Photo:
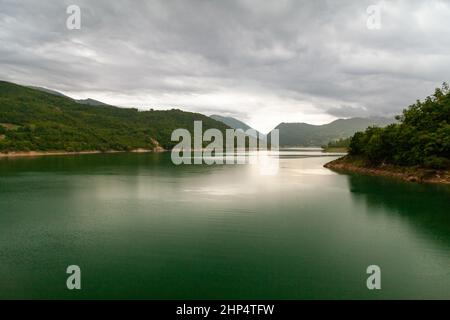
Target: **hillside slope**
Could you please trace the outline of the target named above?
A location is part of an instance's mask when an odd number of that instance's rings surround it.
[[[219,121],[234,129],[241,129],[245,131],[249,129],[254,129],[245,123],[237,119],[232,117],[228,117],[217,115],[211,115],[210,117],[215,120]],[[258,134],[260,134],[255,128],[256,134],[252,136],[258,139]]]
[[[68,152],[97,150],[104,151],[111,150],[124,151],[143,148],[152,149],[158,145],[170,150],[177,142],[170,142],[172,130],[179,128],[185,128],[193,132],[193,121],[198,120],[203,121],[203,129],[216,128],[224,132],[228,127],[224,124],[201,114],[186,112],[180,110],[158,111],[141,111],[104,105],[92,106],[81,104],[70,98],[6,82],[0,80],[0,152],[19,151],[70,151]]]
[[[383,127],[395,122],[395,119],[383,118],[352,118],[350,119],[338,119],[328,124],[320,125],[314,125],[303,123],[282,123],[275,128],[279,130],[280,144],[282,146],[320,146],[325,145],[332,141],[352,136],[356,132],[364,130],[370,126],[378,126]]]

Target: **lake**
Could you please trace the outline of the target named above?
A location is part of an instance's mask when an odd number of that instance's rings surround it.
[[[378,177],[338,174],[324,168],[324,164],[338,156],[326,156],[317,150],[291,150],[281,151],[279,173],[271,176],[261,175],[256,165],[195,165],[173,166],[169,153],[153,154],[107,154],[10,159],[0,159],[0,298],[118,299],[333,299],[450,298],[450,187],[405,183]],[[82,273],[82,289],[70,291],[66,288],[66,268],[70,265],[79,265]],[[368,290],[366,286],[366,267],[377,264],[381,269],[381,290]]]

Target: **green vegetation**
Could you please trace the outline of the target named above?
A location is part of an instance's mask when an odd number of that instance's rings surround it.
[[[441,88],[437,88],[432,96],[427,97],[424,101],[418,101],[404,110],[402,115],[397,117],[400,123],[390,125],[384,128],[370,127],[363,132],[358,132],[351,138],[349,151],[350,155],[362,158],[369,165],[392,164],[402,166],[416,166],[435,169],[445,169],[450,168],[450,92],[449,87],[445,82]]]
[[[322,146],[323,150],[327,152],[332,152],[341,151],[346,152],[348,149],[350,144],[351,138],[342,138],[344,139],[340,139],[333,141],[330,142],[326,145]]]
[[[185,128],[193,132],[194,120],[201,120],[203,124],[203,129],[216,128],[224,132],[228,127],[224,124],[201,114],[186,112],[175,109],[167,111],[141,111],[105,105],[92,106],[79,103],[70,98],[6,82],[0,81],[0,152],[23,151],[65,151],[72,152],[97,150],[102,151],[128,151],[141,148],[146,149],[153,149],[159,145],[166,149],[171,149],[177,142],[171,142],[171,132],[177,128]]]

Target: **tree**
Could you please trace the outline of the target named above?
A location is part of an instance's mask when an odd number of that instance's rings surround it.
[[[349,155],[363,157],[369,164],[376,165],[383,163],[389,163],[404,166],[421,166],[438,169],[450,168],[450,92],[448,84],[444,83],[441,88],[437,88],[434,93],[423,101],[418,101],[403,111],[402,115],[397,117],[400,123],[390,125],[384,128],[371,127],[362,132],[358,132],[350,139]]]

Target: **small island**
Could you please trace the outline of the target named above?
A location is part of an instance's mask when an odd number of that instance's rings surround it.
[[[363,132],[358,132],[350,139],[348,147],[348,155],[328,163],[324,167],[340,172],[351,172],[382,176],[386,176],[413,182],[444,184],[450,184],[450,92],[448,84],[444,83],[441,88],[437,88],[434,93],[423,101],[418,101],[404,110],[402,115],[397,117],[398,123],[392,124],[384,128],[370,127]]]

